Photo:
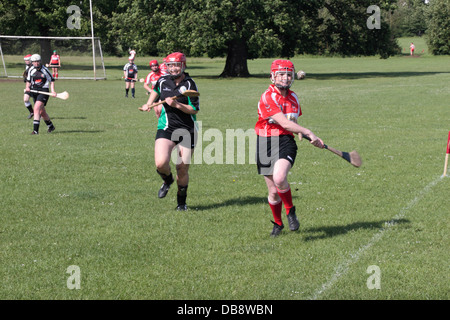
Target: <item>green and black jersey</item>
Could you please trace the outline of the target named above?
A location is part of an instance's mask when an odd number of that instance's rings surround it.
[[[162,109],[157,128],[171,133],[177,129],[186,129],[193,134],[196,126],[196,115],[187,114],[176,108],[174,108],[164,103]],[[170,75],[163,76],[159,78],[153,90],[158,93],[161,100],[164,100],[170,97],[179,96],[186,90],[192,90],[199,91],[193,79],[189,75],[188,73],[185,73],[185,77],[178,86],[177,86]],[[183,104],[192,106],[195,110],[199,110],[199,97],[188,97],[182,96],[176,100]]]

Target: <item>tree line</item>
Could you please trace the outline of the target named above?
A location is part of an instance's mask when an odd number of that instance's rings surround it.
[[[141,55],[164,56],[173,51],[180,51],[190,56],[226,57],[226,64],[221,76],[228,77],[248,76],[247,60],[265,57],[292,57],[297,54],[356,56],[367,56],[378,55],[382,58],[388,58],[401,52],[395,37],[409,35],[425,35],[431,52],[435,54],[450,54],[449,0],[243,0],[92,0],[95,36],[100,37],[104,54],[120,56],[126,55],[131,47]],[[89,1],[57,0],[0,0],[0,32],[5,35],[54,36],[91,36]],[[78,17],[78,23],[74,28],[68,21]],[[79,11],[67,10],[74,5]]]

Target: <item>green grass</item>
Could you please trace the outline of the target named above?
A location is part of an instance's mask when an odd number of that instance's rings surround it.
[[[0,125],[2,151],[0,159],[0,200],[2,204],[0,219],[0,299],[263,299],[286,300],[323,299],[449,299],[449,213],[449,178],[441,178],[450,119],[449,58],[426,55],[416,59],[401,56],[388,59],[297,57],[293,59],[297,69],[304,69],[307,79],[295,82],[293,88],[300,96],[303,113],[300,123],[314,131],[329,145],[344,151],[358,150],[363,159],[363,167],[355,168],[331,153],[298,141],[299,154],[289,177],[301,225],[299,232],[290,232],[287,227],[276,240],[269,237],[272,226],[265,185],[248,156],[245,164],[195,164],[191,165],[188,203],[190,212],[176,213],[176,191],[174,187],[164,200],[156,197],[161,182],[153,163],[153,149],[156,126],[155,116],[137,110],[147,99],[139,82],[136,100],[124,98],[124,83],[120,80],[123,60],[106,58],[108,81],[57,80],[56,90],[70,92],[70,100],[50,100],[47,109],[57,129],[49,135],[42,124],[40,136],[31,136],[32,126],[22,102],[23,81],[0,81],[4,119]],[[225,133],[227,129],[252,129],[257,118],[256,106],[261,94],[269,85],[268,71],[272,59],[249,60],[250,79],[217,79],[224,66],[224,59],[190,59],[187,71],[195,78],[201,92],[201,110],[198,115],[204,133]],[[81,290],[68,290],[66,269],[72,265],[80,266]],[[368,290],[366,283],[369,275],[366,271],[373,264],[381,269],[381,290]],[[143,77],[148,71],[149,57],[136,60]],[[213,142],[203,139],[202,149],[212,155]]]

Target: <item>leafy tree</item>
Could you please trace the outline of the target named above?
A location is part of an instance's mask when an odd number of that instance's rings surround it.
[[[431,52],[435,55],[450,55],[450,0],[431,0],[429,3],[428,21],[427,42],[428,46]]]
[[[75,4],[80,8],[81,12],[80,28],[68,28],[67,21],[72,13],[67,13],[67,9],[74,4],[74,0],[22,0],[16,1],[0,0],[0,29],[2,34],[7,35],[30,36],[91,36],[89,1],[76,1]],[[94,21],[94,26],[97,36],[105,35],[105,30],[107,30],[108,19],[105,14],[111,14],[111,10],[115,8],[114,3],[118,1],[97,0],[93,2]],[[49,60],[51,53],[51,44],[49,40],[40,40],[41,49],[40,53],[44,61]]]
[[[371,55],[380,54],[383,58],[395,53],[396,45],[390,34],[388,26],[384,21],[380,30],[368,30],[366,23],[368,16],[366,11],[368,6],[378,3],[383,6],[395,1],[354,0],[320,1],[300,0],[175,0],[169,2],[138,0],[131,3],[121,0],[120,12],[114,16],[114,31],[125,47],[137,47],[147,53],[164,55],[172,51],[181,51],[190,56],[226,57],[226,64],[221,77],[249,76],[247,60],[262,57],[291,57],[298,53],[313,53],[352,55]]]

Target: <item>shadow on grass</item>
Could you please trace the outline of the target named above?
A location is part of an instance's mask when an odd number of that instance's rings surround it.
[[[448,72],[411,72],[355,72],[333,73],[308,73],[306,79],[323,80],[348,80],[370,78],[394,78],[413,77],[434,75],[444,73],[450,73]],[[250,77],[257,78],[268,78],[268,74],[254,74]]]
[[[234,206],[241,206],[267,203],[267,197],[243,197],[241,198],[229,199],[223,202],[217,203],[212,203],[207,205],[203,205],[197,206],[194,205],[191,207],[196,209],[194,210],[201,211],[215,209],[223,207]]]
[[[357,222],[346,225],[338,226],[323,226],[305,229],[298,231],[304,234],[304,241],[312,241],[316,240],[329,238],[350,233],[350,232],[357,231],[361,229],[366,229],[379,230],[384,229],[387,223],[394,224],[400,224],[409,223],[410,221],[406,219],[401,219],[397,220],[393,220],[389,222],[383,221],[379,221]]]
[[[83,120],[87,119],[87,117],[83,117],[82,116],[78,117],[52,117],[52,121],[54,119],[62,119],[67,120],[65,119],[76,120]]]
[[[100,133],[105,131],[103,130],[65,130],[59,131],[61,130],[57,130],[53,132],[52,131],[52,135],[59,134],[65,134],[70,133],[68,134],[75,133]]]

